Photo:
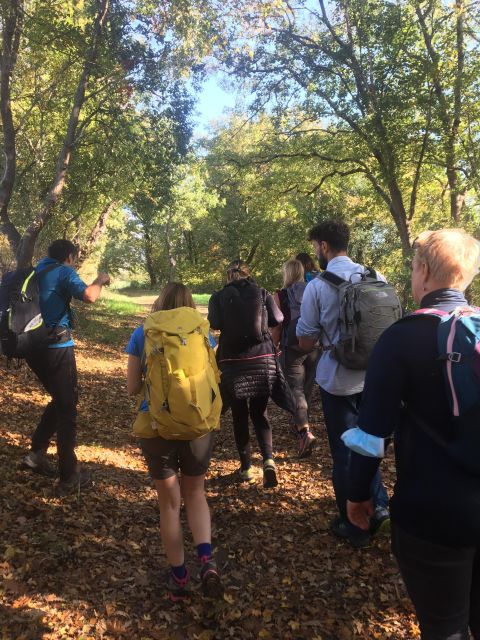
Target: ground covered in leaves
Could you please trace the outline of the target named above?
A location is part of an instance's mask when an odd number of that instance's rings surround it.
[[[331,465],[317,396],[313,425],[320,444],[310,460],[298,461],[285,414],[270,407],[280,484],[275,490],[264,490],[261,485],[260,457],[254,459],[259,481],[254,487],[239,485],[230,415],[224,418],[208,476],[207,489],[213,519],[214,541],[226,588],[222,602],[207,602],[196,592],[189,604],[170,604],[163,591],[166,563],[161,547],[156,499],[131,431],[133,408],[125,393],[125,342],[139,319],[119,315],[106,310],[88,313],[81,318],[77,341],[80,393],[77,455],[96,477],[94,490],[59,500],[52,496],[52,481],[17,470],[18,462],[29,446],[29,436],[48,398],[26,367],[8,369],[0,362],[0,640],[56,640],[67,638],[82,640],[213,640],[234,639],[327,640],[418,638],[418,630],[410,604],[385,538],[376,540],[368,549],[356,550],[332,537],[327,526],[336,511],[330,481]],[[186,543],[191,573],[196,576],[194,550],[191,542]],[[393,461],[383,464],[390,487],[393,476]]]

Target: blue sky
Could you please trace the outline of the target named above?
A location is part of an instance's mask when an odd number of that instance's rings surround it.
[[[208,130],[208,126],[211,121],[220,119],[225,109],[232,109],[235,105],[236,97],[234,91],[228,92],[221,88],[219,84],[220,80],[218,76],[213,76],[208,77],[200,93],[199,93],[195,111],[197,112],[195,118],[195,135],[200,136],[205,135]]]

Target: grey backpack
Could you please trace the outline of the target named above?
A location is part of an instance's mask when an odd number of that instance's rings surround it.
[[[362,273],[352,275],[360,275],[360,280],[354,282],[346,280],[331,272],[325,271],[318,276],[338,291],[339,301],[339,324],[340,336],[335,345],[325,333],[330,345],[325,349],[330,349],[335,359],[347,368],[359,370],[366,369],[370,354],[383,331],[402,317],[402,306],[393,286],[377,279],[376,271],[368,268]]]

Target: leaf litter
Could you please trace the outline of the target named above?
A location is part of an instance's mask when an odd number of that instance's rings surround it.
[[[310,459],[298,460],[287,417],[273,405],[268,409],[274,430],[274,448],[280,484],[276,489],[264,490],[261,483],[261,459],[252,433],[252,451],[257,483],[252,486],[239,484],[237,459],[230,414],[223,417],[205,487],[212,513],[213,539],[226,590],[221,602],[205,601],[196,589],[190,602],[173,604],[164,596],[166,561],[161,544],[156,496],[131,430],[134,403],[127,398],[125,386],[126,356],[123,351],[130,332],[139,322],[139,318],[104,318],[109,324],[109,345],[98,341],[99,329],[93,338],[81,330],[76,349],[80,388],[77,455],[95,477],[94,490],[61,499],[52,497],[52,481],[17,469],[19,461],[29,446],[29,438],[48,397],[26,366],[8,368],[1,362],[0,409],[0,508],[0,640],[225,640],[296,640],[411,639],[419,637],[418,625],[386,538],[377,538],[367,549],[357,550],[331,536],[328,522],[337,514],[330,480],[331,464],[318,393],[315,397],[312,425],[318,445]],[[198,573],[193,544],[182,512],[189,568],[195,580]],[[391,459],[382,464],[386,482],[390,489],[394,480],[394,465]]]

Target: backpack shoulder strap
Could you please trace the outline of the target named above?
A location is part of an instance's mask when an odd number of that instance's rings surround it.
[[[52,271],[57,268],[61,267],[62,265],[61,263],[57,262],[54,263],[49,265],[39,271],[38,272],[35,268],[35,273],[37,277],[42,276]]]
[[[348,282],[344,279],[330,271],[326,270],[319,274],[317,277],[325,281],[336,288],[338,288],[342,285]]]
[[[451,315],[449,313],[440,309],[432,308],[423,308],[416,310],[407,315],[414,316],[412,317],[425,315],[430,316],[434,316],[440,318],[446,317]]]
[[[402,322],[409,321],[417,317],[425,317],[441,319],[447,316],[449,316],[448,312],[443,311],[438,309],[428,308],[422,308],[411,312],[406,314],[396,322]]]

